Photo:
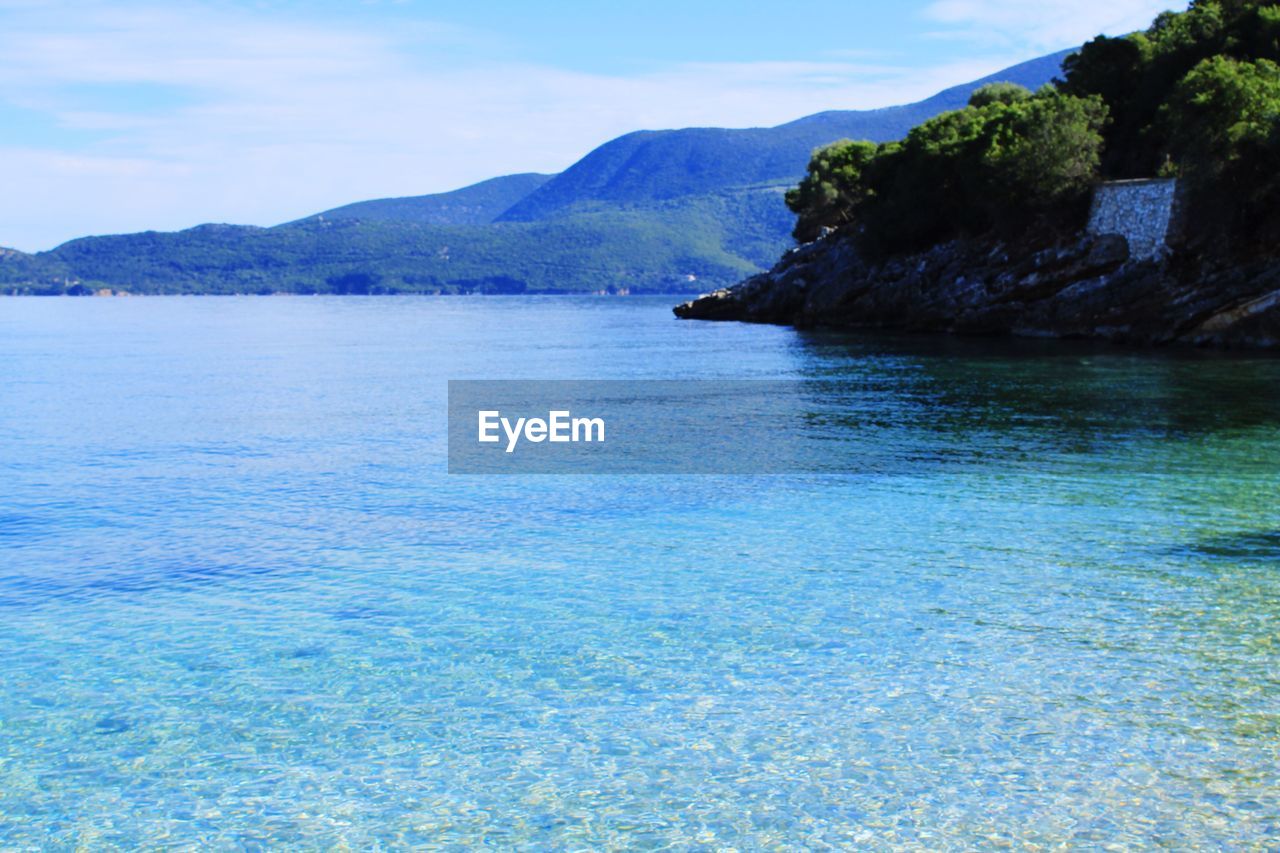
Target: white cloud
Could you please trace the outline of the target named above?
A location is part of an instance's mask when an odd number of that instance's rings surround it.
[[[847,61],[685,64],[631,77],[590,74],[504,60],[487,35],[427,24],[394,30],[315,25],[205,5],[75,4],[75,14],[58,4],[0,4],[0,91],[9,102],[51,117],[69,135],[88,132],[90,141],[0,146],[7,191],[0,195],[0,244],[36,250],[82,234],[186,227],[206,220],[270,224],[360,199],[441,191],[495,175],[526,170],[557,171],[610,137],[636,129],[695,125],[746,126],[778,124],[819,110],[881,106],[913,100],[1028,57],[1028,49],[1008,50],[979,62],[944,64],[922,70],[851,57]],[[177,98],[156,108],[85,108],[84,87],[104,86],[161,88]],[[485,62],[459,60],[471,53],[487,57]]]
[[[1170,0],[1038,0],[1034,3],[1023,0],[936,0],[925,9],[925,18],[949,27],[940,35],[971,38],[987,44],[1017,45],[1042,53],[1078,45],[1099,34],[1117,35],[1146,28],[1157,14],[1179,4]]]

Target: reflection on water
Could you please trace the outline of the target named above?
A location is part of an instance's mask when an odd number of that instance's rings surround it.
[[[1155,351],[1122,348],[1090,342],[1011,340],[935,337],[863,337],[809,332],[795,345],[805,352],[809,376],[853,378],[894,396],[898,405],[916,407],[924,422],[942,429],[972,427],[1054,432],[1064,440],[1116,439],[1130,434],[1184,436],[1205,432],[1270,426],[1280,422],[1279,360],[1275,356],[1186,349]]]
[[[1242,531],[1226,534],[1210,536],[1198,541],[1175,546],[1175,550],[1184,549],[1192,553],[1211,558],[1220,558],[1255,561],[1265,563],[1280,564],[1280,530],[1260,530],[1258,531]]]
[[[549,848],[988,847],[998,845],[1265,847],[1280,836],[1280,517],[1280,360],[1235,354],[1149,353],[1091,345],[843,336],[763,327],[672,322],[662,300],[284,299],[4,300],[0,315],[0,723],[0,847],[495,845]],[[446,378],[673,378],[686,377],[808,380],[805,435],[836,458],[874,451],[885,464],[849,477],[448,477],[444,472]]]

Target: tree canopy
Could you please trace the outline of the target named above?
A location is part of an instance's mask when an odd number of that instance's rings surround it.
[[[1187,182],[1195,233],[1207,240],[1229,240],[1239,246],[1252,243],[1256,248],[1277,231],[1280,216],[1280,68],[1280,5],[1256,0],[1195,0],[1183,13],[1162,13],[1146,31],[1117,38],[1098,37],[1066,60],[1060,88],[1070,94],[1100,96],[1115,119],[1104,130],[1103,175],[1113,178],[1146,177],[1154,174],[1181,175]]]
[[[1184,177],[1198,221],[1193,231],[1209,240],[1223,237],[1260,247],[1280,230],[1280,3],[1251,0],[1195,0],[1185,11],[1161,13],[1145,31],[1119,37],[1098,36],[1068,58],[1056,86],[1034,94],[1009,83],[993,83],[974,91],[967,108],[938,116],[911,130],[902,141],[879,145],[843,141],[815,152],[808,177],[786,200],[798,217],[795,237],[812,240],[825,226],[854,232],[870,251],[912,250],[955,236],[993,230],[1080,227],[1090,186],[1098,180],[1173,175]]]
[[[786,193],[786,203],[799,216],[794,234],[798,240],[805,242],[815,239],[824,228],[837,228],[851,222],[855,211],[866,199],[868,191],[863,179],[866,168],[877,155],[878,147],[874,142],[842,140],[815,150],[809,163],[807,175],[796,188]]]
[[[1021,87],[984,87],[969,107],[940,115],[912,129],[902,141],[884,144],[843,141],[816,151],[804,182],[786,198],[798,218],[795,236],[802,241],[816,237],[822,228],[854,228],[871,252],[889,252],[919,248],[943,239],[995,229],[1020,230],[1033,223],[1057,219],[1064,211],[1075,211],[1097,175],[1106,110],[1099,97],[1076,98],[1048,88],[1034,95]]]
[[[977,89],[972,93],[968,102],[968,106],[981,107],[997,102],[1006,104],[1027,99],[1032,96],[1031,91],[1025,87],[1016,83],[999,81],[987,84]]]

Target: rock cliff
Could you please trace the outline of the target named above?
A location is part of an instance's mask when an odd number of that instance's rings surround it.
[[[1161,259],[1132,260],[1126,239],[1118,235],[1082,236],[1071,242],[1034,248],[989,241],[953,241],[919,253],[872,263],[864,260],[847,237],[837,233],[789,251],[772,270],[674,308],[678,318],[790,324],[802,327],[873,328],[966,334],[1099,338],[1139,344],[1181,343],[1231,347],[1280,348],[1280,264],[1273,260],[1242,263],[1175,255]]]

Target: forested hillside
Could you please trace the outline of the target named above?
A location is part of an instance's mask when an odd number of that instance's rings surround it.
[[[1098,37],[1067,58],[1058,85],[1035,92],[1006,83],[980,87],[965,108],[936,116],[913,128],[901,141],[843,140],[817,150],[799,187],[788,194],[788,203],[799,218],[794,236],[805,242],[828,228],[847,232],[872,256],[920,250],[956,237],[1070,234],[1082,227],[1090,191],[1099,179],[1177,177],[1183,179],[1186,246],[1188,252],[1274,256],[1280,233],[1280,5],[1254,0],[1195,0],[1185,12],[1160,14],[1147,30],[1122,37]]]
[[[152,233],[80,238],[35,256],[12,252],[0,257],[0,287],[7,292],[48,294],[83,293],[106,289],[136,293],[447,293],[692,292],[729,284],[765,268],[790,245],[795,219],[784,204],[783,193],[800,179],[813,148],[844,135],[893,140],[918,121],[962,104],[976,83],[954,88],[915,104],[869,111],[830,111],[772,128],[733,130],[708,128],[634,133],[601,145],[559,176],[511,175],[443,194],[359,202],[270,228],[210,224],[176,233]],[[1060,72],[1062,53],[1013,67],[990,77],[1038,86]]]

